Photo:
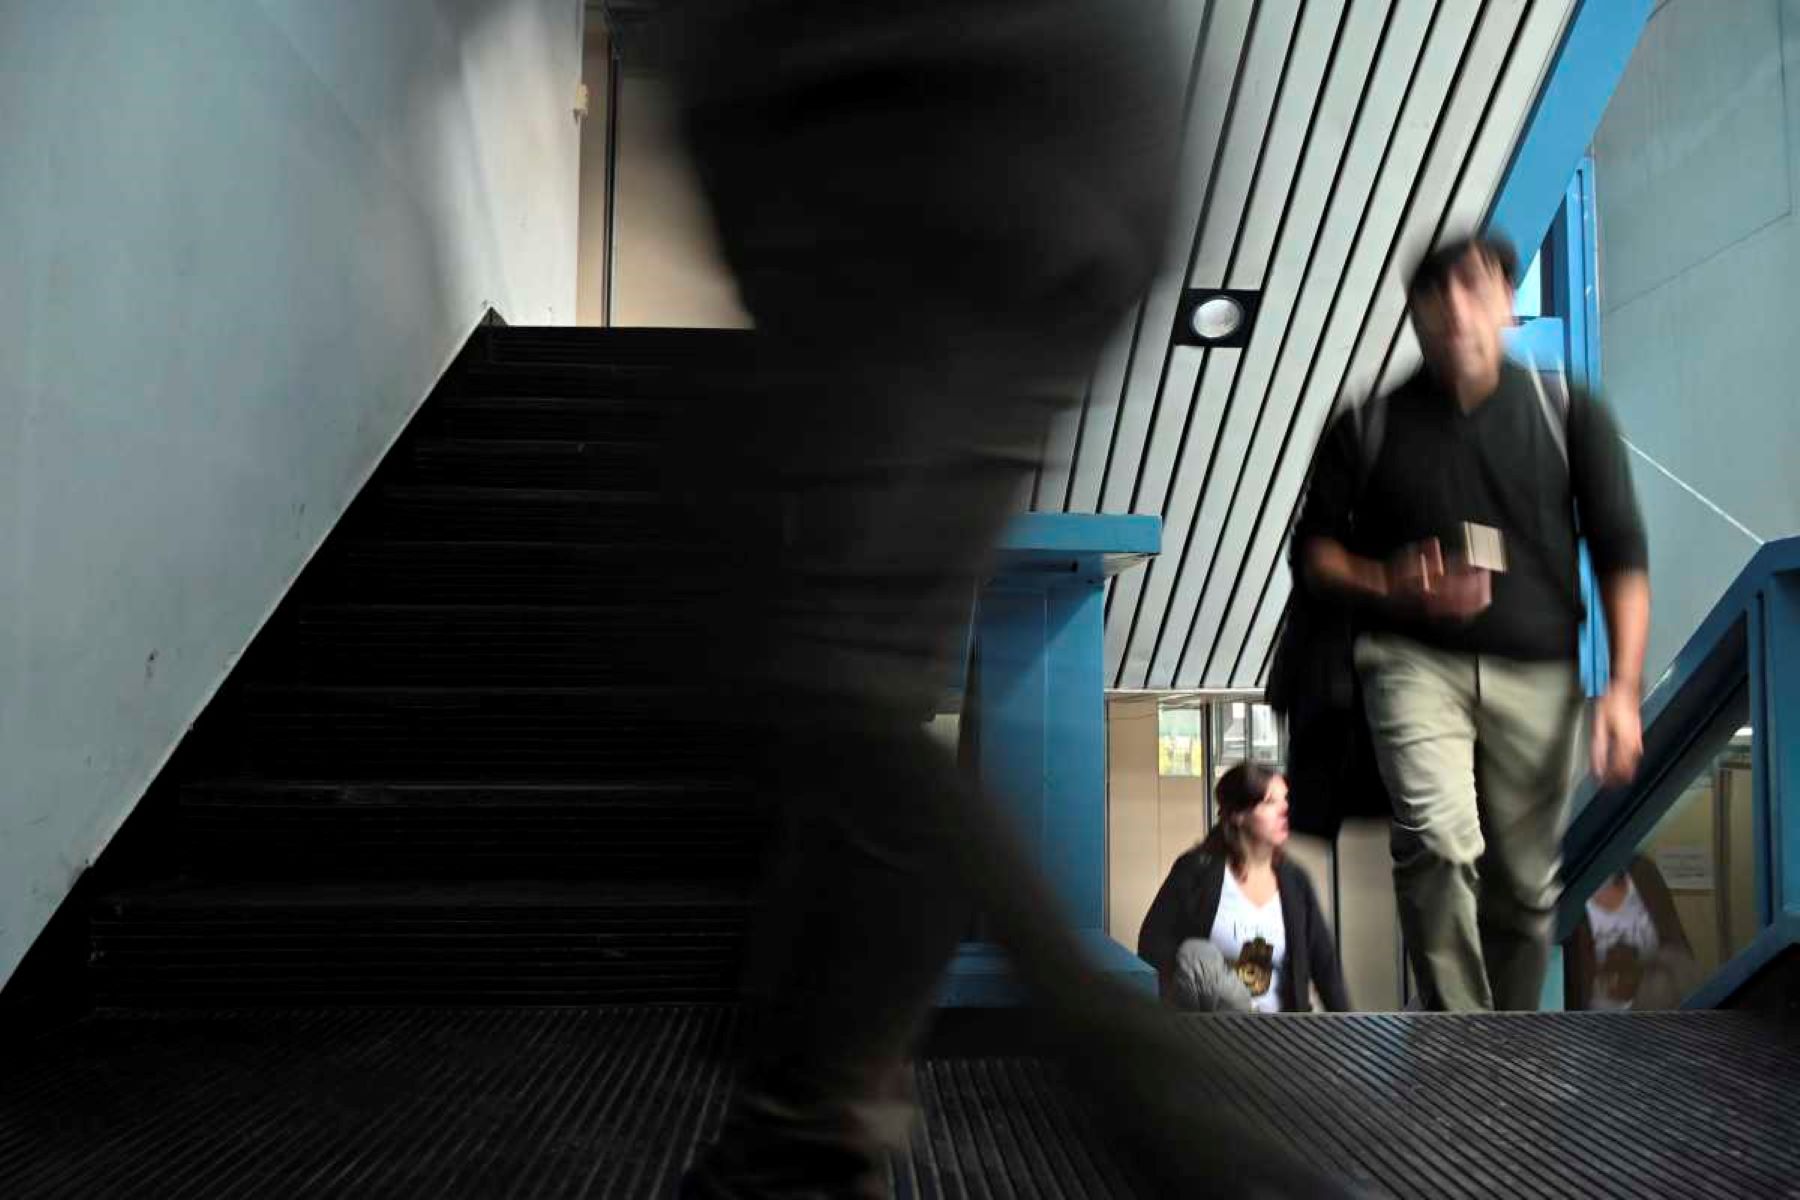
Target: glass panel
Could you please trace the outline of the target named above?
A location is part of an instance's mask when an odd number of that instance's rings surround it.
[[[1523,274],[1515,294],[1515,315],[1521,319],[1545,316],[1544,289],[1542,275],[1542,250],[1533,256]]]
[[[1275,763],[1281,761],[1280,742],[1275,714],[1267,705],[1255,704],[1251,706],[1252,728],[1252,757],[1264,763]]]
[[[1565,948],[1570,1008],[1613,1009],[1672,1008],[1750,943],[1763,924],[1756,900],[1758,838],[1752,793],[1751,728],[1738,728],[1706,759],[1664,817],[1641,843],[1627,867],[1610,878],[1586,902],[1586,916]]]
[[[1205,775],[1204,744],[1202,734],[1203,710],[1192,707],[1158,709],[1158,771],[1161,776],[1201,776]]]
[[[1241,702],[1231,702],[1220,705],[1223,722],[1221,741],[1221,752],[1218,770],[1221,775],[1229,767],[1245,760],[1249,755],[1248,704]]]

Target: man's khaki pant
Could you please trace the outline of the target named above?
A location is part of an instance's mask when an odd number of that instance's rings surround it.
[[[1413,971],[1427,1008],[1454,1011],[1536,1009],[1544,980],[1577,725],[1584,697],[1574,662],[1533,662],[1442,651],[1385,633],[1359,637],[1355,657],[1378,762],[1394,806],[1392,846],[1398,904]]]

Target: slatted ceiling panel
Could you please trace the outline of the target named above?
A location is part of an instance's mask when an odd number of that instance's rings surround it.
[[[1242,484],[1221,547],[1238,545],[1246,522],[1259,531],[1268,517],[1268,492],[1291,453],[1305,453],[1316,437],[1318,421],[1302,402],[1313,392],[1318,363],[1331,355],[1329,336],[1338,313],[1346,308],[1344,288],[1352,255],[1368,223],[1369,201],[1395,138],[1396,124],[1433,28],[1435,3],[1401,0],[1390,10],[1375,55],[1375,69],[1368,77],[1351,118],[1347,143],[1324,201],[1324,213],[1312,242],[1294,310],[1268,391],[1266,418],[1242,464]],[[1245,677],[1235,664],[1224,675],[1235,680]],[[1211,666],[1202,668],[1203,677],[1212,674]],[[1262,548],[1253,535],[1250,545]]]
[[[1491,199],[1555,51],[1575,0],[1183,0],[1171,51],[1191,63],[1173,236],[1162,274],[1104,351],[1082,407],[1053,428],[1031,502],[1042,511],[1158,512],[1166,524],[1163,556],[1113,582],[1107,598],[1106,665],[1114,687],[1254,686],[1262,679],[1288,594],[1284,541],[1319,434],[1338,399],[1402,377],[1417,361],[1417,346],[1403,320],[1403,269],[1433,239],[1478,221]],[[1210,351],[1170,345],[1182,286],[1257,289],[1263,303],[1248,347]]]
[[[1184,211],[1170,243],[1171,260],[1130,322],[1104,351],[1085,412],[1073,468],[1068,506],[1070,511],[1127,511],[1141,471],[1147,435],[1159,405],[1176,307],[1196,252],[1212,236],[1232,240],[1234,233],[1212,234],[1214,214],[1224,211],[1234,223],[1242,217],[1242,198],[1219,197],[1221,182],[1249,174],[1220,159],[1239,138],[1221,135],[1221,126],[1234,129],[1233,116],[1271,92],[1285,62],[1284,50],[1289,38],[1258,35],[1261,28],[1291,35],[1292,23],[1285,14],[1298,0],[1216,0],[1205,28],[1193,84],[1182,158],[1182,178],[1204,184],[1181,195],[1180,203],[1192,212],[1198,190],[1197,215],[1190,220]],[[1248,141],[1251,152],[1260,144],[1260,131]],[[1210,84],[1204,71],[1218,71]],[[1185,228],[1197,231],[1188,237],[1180,236]]]
[[[1199,354],[1190,347],[1175,347],[1169,335],[1214,197],[1225,130],[1240,89],[1209,86],[1207,80],[1242,77],[1239,70],[1250,44],[1251,10],[1246,0],[1217,0],[1203,26],[1183,132],[1183,150],[1166,265],[1149,292],[1131,350],[1121,408],[1111,448],[1114,469],[1105,472],[1100,508],[1106,512],[1134,511],[1142,490],[1160,506],[1167,479],[1146,478],[1156,442],[1170,440],[1170,429],[1185,425],[1186,405],[1181,402],[1182,393],[1167,387],[1170,366],[1176,350]]]
[[[1290,82],[1270,129],[1241,244],[1231,248],[1227,264],[1231,284],[1263,290],[1263,304],[1247,352],[1213,353],[1205,363],[1198,402],[1167,507],[1164,554],[1145,580],[1121,676],[1126,687],[1154,686],[1154,680],[1171,673],[1164,661],[1180,654],[1179,640],[1170,640],[1167,618],[1180,584],[1204,570],[1206,537],[1200,526],[1205,514],[1203,501],[1233,469],[1231,445],[1241,440],[1260,405],[1256,368],[1279,336],[1293,293],[1268,277],[1270,255],[1287,236],[1294,208],[1311,206],[1316,197],[1295,195],[1294,180],[1302,149],[1314,140],[1323,89],[1342,74],[1359,78],[1367,63],[1357,64],[1365,30],[1377,28],[1387,5],[1379,3],[1313,5],[1296,41]],[[1218,285],[1224,278],[1196,276],[1195,285]],[[1346,33],[1357,32],[1347,59],[1343,52]]]
[[[1177,583],[1199,497],[1205,487],[1212,449],[1229,404],[1245,350],[1209,350],[1202,364],[1198,388],[1165,509],[1163,554],[1149,563],[1142,574],[1141,590],[1134,613],[1129,614],[1131,627],[1118,687],[1137,688],[1155,686],[1151,681],[1151,662],[1164,632],[1171,597]]]
[[[1141,343],[1149,355],[1160,355],[1167,347],[1182,275],[1189,261],[1181,230],[1192,224],[1178,216],[1169,242],[1168,260],[1145,298],[1129,313],[1100,355],[1079,412],[1065,417],[1053,433],[1057,456],[1052,458],[1051,485],[1062,484],[1064,510],[1074,512],[1101,511],[1103,486],[1114,450],[1130,372]],[[1177,38],[1192,48],[1182,125],[1183,146],[1178,169],[1181,191],[1176,201],[1178,215],[1189,196],[1188,183],[1211,160],[1204,150],[1208,114],[1221,94],[1230,94],[1236,86],[1211,87],[1207,80],[1236,80],[1240,64],[1235,58],[1225,68],[1206,53],[1222,44],[1215,26],[1230,28],[1229,11],[1254,0],[1208,0],[1197,23],[1189,23],[1198,5],[1186,0],[1172,23]],[[1184,36],[1191,27],[1195,36],[1190,42]]]
[[[1366,3],[1338,11],[1334,39],[1317,87],[1290,95],[1276,123],[1300,132],[1291,149],[1284,148],[1282,189],[1288,199],[1271,230],[1269,249],[1274,255],[1263,284],[1263,303],[1248,351],[1241,364],[1202,492],[1200,506],[1179,560],[1178,582],[1170,602],[1170,612],[1188,612],[1224,563],[1217,549],[1224,522],[1245,491],[1247,458],[1281,400],[1269,387],[1276,364],[1290,346],[1292,326],[1321,221],[1343,159],[1352,116],[1360,106],[1392,5]],[[1184,626],[1165,623],[1151,670],[1154,677],[1178,675],[1188,644]],[[1250,481],[1250,490],[1260,494],[1260,483]]]
[[[1323,56],[1296,66],[1299,5],[1263,3],[1252,8],[1247,48],[1232,99],[1187,285],[1219,287],[1237,271],[1241,236],[1260,196],[1279,206],[1285,187],[1258,191],[1279,98],[1294,71],[1311,72],[1315,80],[1324,67]],[[1201,490],[1219,425],[1228,406],[1241,350],[1211,350],[1193,359],[1200,378],[1181,422],[1171,489],[1163,504],[1165,548],[1183,544],[1197,493]],[[1112,650],[1125,650],[1124,686],[1143,686],[1137,660],[1147,662],[1149,649],[1139,650],[1141,636],[1155,628],[1141,621],[1145,601],[1138,598],[1125,638],[1114,637]],[[1154,613],[1175,567],[1155,560],[1143,574],[1122,587],[1111,611],[1120,614],[1126,588],[1149,595]],[[1173,418],[1162,426],[1163,454],[1177,435]],[[1108,671],[1117,672],[1116,662],[1109,660]],[[1155,403],[1155,397],[1143,397],[1138,402]]]
[[[1253,7],[1249,53],[1245,59],[1214,189],[1188,277],[1188,286],[1225,287],[1238,260],[1244,227],[1255,215],[1249,211],[1269,141],[1276,132],[1271,122],[1291,71],[1319,70],[1323,60],[1295,64],[1295,39],[1306,6],[1297,0],[1264,0]]]
[[[1404,217],[1387,253],[1382,285],[1366,320],[1346,377],[1348,395],[1362,395],[1381,377],[1398,343],[1404,306],[1403,272],[1420,250],[1441,234],[1459,183],[1466,179],[1481,129],[1486,125],[1497,93],[1495,82],[1503,79],[1530,0],[1488,0],[1481,15],[1405,206]],[[1194,606],[1189,638],[1208,642],[1207,660],[1183,663],[1173,676],[1177,686],[1196,686],[1227,675],[1224,664],[1209,678],[1207,669],[1214,658],[1236,659],[1235,649],[1222,656],[1212,653],[1231,632],[1220,625],[1229,596],[1204,597]],[[1247,547],[1241,541],[1235,546],[1220,545],[1221,556],[1235,550],[1241,572]]]
[[[1248,35],[1227,93],[1226,128],[1203,201],[1195,257],[1188,267],[1187,286],[1204,277],[1220,285],[1230,265],[1226,258],[1236,244],[1273,107],[1288,64],[1299,0],[1229,0],[1230,7],[1249,8]],[[1121,368],[1118,378],[1103,376],[1118,398],[1111,412],[1102,414],[1096,397],[1084,440],[1103,419],[1109,428],[1106,455],[1080,453],[1071,508],[1089,512],[1104,498],[1109,478],[1120,489],[1134,488],[1144,454],[1145,435],[1157,404],[1163,362],[1170,349],[1173,307],[1160,327],[1143,324],[1121,354],[1110,357]],[[1169,282],[1178,296],[1179,277]],[[1216,262],[1209,260],[1210,248],[1216,248]]]
[[[1239,3],[1214,5],[1209,17],[1196,79],[1231,79],[1230,86],[1197,86],[1193,97],[1183,174],[1197,184],[1177,208],[1178,230],[1193,228],[1182,260],[1169,278],[1173,285],[1185,282],[1197,256],[1219,186],[1220,168],[1251,50],[1256,7]],[[1170,345],[1157,387],[1156,414],[1129,504],[1131,513],[1166,513],[1170,507],[1170,490],[1199,408],[1202,367],[1208,362],[1208,352],[1189,345]],[[1106,602],[1105,651],[1108,678],[1117,679],[1138,611],[1138,598],[1149,575],[1143,569],[1116,578]],[[1213,356],[1235,357],[1239,351],[1213,351]]]
[[[1482,217],[1545,75],[1574,6],[1572,0],[1542,0],[1529,6],[1515,33],[1474,142],[1464,160],[1452,198],[1431,234],[1411,248],[1414,254],[1433,237],[1474,225]],[[1218,661],[1229,656],[1231,665],[1225,676],[1237,686],[1255,686],[1265,678],[1274,639],[1291,587],[1282,550],[1281,534],[1291,522],[1306,462],[1289,462],[1291,478],[1275,480],[1250,542],[1252,547],[1226,616],[1218,627]],[[1418,365],[1418,349],[1409,326],[1396,325],[1383,386],[1392,386]],[[1317,432],[1299,443],[1310,450]]]
[[[1235,110],[1250,49],[1255,0],[1220,1],[1209,12],[1196,78],[1199,82],[1232,79],[1231,87],[1197,85],[1190,103],[1181,188],[1175,208],[1175,246],[1180,255],[1168,272],[1167,285],[1176,298],[1198,258],[1203,230],[1208,225],[1216,194],[1228,126]],[[1155,416],[1128,502],[1133,512],[1162,513],[1166,507],[1176,461],[1188,431],[1205,351],[1171,343],[1165,353],[1154,399]],[[1116,477],[1121,484],[1129,477],[1121,470]],[[1119,500],[1115,492],[1106,499]]]
[[[1314,0],[1307,9],[1291,54],[1290,71],[1267,137],[1250,206],[1240,236],[1227,286],[1237,288],[1268,286],[1266,276],[1276,258],[1277,240],[1286,238],[1292,211],[1309,198],[1297,181],[1304,156],[1324,126],[1327,139],[1334,117],[1341,121],[1346,112],[1332,113],[1323,101],[1335,81],[1353,76],[1359,85],[1389,3],[1379,1],[1354,5],[1347,0],[1325,3]],[[1281,197],[1280,203],[1270,203],[1265,198]]]
[[[1100,435],[1083,436],[1092,421],[1095,431],[1106,426],[1106,444],[1110,445],[1110,421],[1117,404],[1109,399],[1120,386],[1133,344],[1146,326],[1146,316],[1158,306],[1159,289],[1179,296],[1179,281],[1189,261],[1184,237],[1174,236],[1169,251],[1177,260],[1167,265],[1148,295],[1125,317],[1086,384],[1081,405],[1062,414],[1051,426],[1033,490],[1033,506],[1036,511],[1095,511],[1076,507],[1073,488],[1079,450],[1085,443],[1091,450],[1101,444]],[[1202,58],[1204,51],[1217,44],[1208,29],[1227,0],[1177,0],[1170,15],[1170,49],[1187,79],[1182,126],[1182,152],[1172,228],[1177,231],[1194,226],[1193,218],[1183,219],[1187,198],[1194,179],[1204,188],[1211,156],[1200,148],[1205,136],[1204,113],[1222,93],[1219,89],[1200,86],[1200,81],[1236,77],[1236,59],[1226,64]],[[1098,410],[1093,403],[1097,393],[1102,398]],[[1162,283],[1163,274],[1173,282]]]
[[[1230,174],[1224,157],[1231,145],[1246,146],[1245,136],[1228,137],[1246,88],[1259,12],[1252,2],[1241,0],[1216,7],[1209,22],[1198,75],[1199,80],[1231,78],[1231,86],[1197,87],[1189,128],[1187,170],[1195,185],[1177,209],[1178,227],[1195,230],[1179,269],[1170,279],[1171,288],[1187,280],[1189,271],[1201,270],[1201,251],[1216,212],[1233,204],[1229,198],[1221,202],[1219,181]],[[1163,514],[1173,510],[1171,488],[1192,431],[1210,429],[1239,351],[1170,345],[1157,380],[1144,380],[1153,398],[1154,419],[1132,488],[1128,511]],[[1154,563],[1149,571],[1134,571],[1119,578],[1109,602],[1105,644],[1107,678],[1118,678],[1134,631],[1141,591],[1154,576]],[[1202,372],[1210,361],[1216,371],[1213,391],[1202,394]],[[1106,511],[1117,511],[1119,498],[1115,493]],[[1129,476],[1120,470],[1115,477],[1121,485]]]

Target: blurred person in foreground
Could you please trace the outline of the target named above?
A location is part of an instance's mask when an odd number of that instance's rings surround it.
[[[1393,866],[1404,935],[1426,1008],[1534,1010],[1540,1001],[1582,696],[1577,659],[1578,630],[1584,615],[1578,576],[1578,537],[1585,539],[1599,580],[1611,646],[1611,682],[1593,710],[1592,769],[1608,785],[1630,780],[1641,755],[1641,675],[1650,610],[1646,540],[1620,435],[1610,414],[1595,397],[1506,358],[1502,337],[1512,323],[1517,258],[1511,246],[1495,236],[1455,239],[1424,257],[1409,282],[1409,305],[1425,365],[1390,394],[1339,420],[1328,433],[1295,535],[1308,583],[1346,599],[1356,607],[1355,665],[1381,775],[1393,802]]]
[[[745,711],[762,716],[789,832],[752,945],[750,1051],[718,1142],[703,1151],[682,1185],[687,1197],[882,1196],[886,1154],[904,1135],[906,1065],[960,937],[980,910],[1069,1052],[1067,1067],[1127,1161],[1144,1169],[1160,1194],[1318,1195],[1332,1192],[1250,1131],[1221,1087],[1228,1068],[1207,1061],[1161,1017],[1155,1001],[1095,972],[1029,855],[923,730],[997,538],[1036,466],[1051,418],[1079,400],[1098,348],[1146,285],[1162,250],[1180,87],[1155,4],[1112,0],[940,0],[872,6],[792,0],[698,0],[675,10],[683,126],[758,341],[753,378],[720,381],[732,398],[689,424],[692,511],[738,547],[712,675],[730,673]]]

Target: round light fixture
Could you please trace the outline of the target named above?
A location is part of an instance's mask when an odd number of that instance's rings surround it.
[[[1190,317],[1190,326],[1195,336],[1207,342],[1217,341],[1230,337],[1242,327],[1245,319],[1245,310],[1238,301],[1228,296],[1214,295],[1195,306]]]

